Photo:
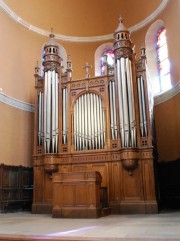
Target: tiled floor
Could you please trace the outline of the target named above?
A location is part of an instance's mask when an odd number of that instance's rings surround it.
[[[159,213],[160,214],[144,215],[112,215],[96,219],[55,219],[51,217],[51,215],[23,213],[0,214],[0,236],[7,235],[31,235],[47,237],[54,237],[79,238],[113,238],[134,238],[138,240],[142,238],[151,238],[155,239],[168,240],[175,239],[180,240],[180,211],[171,211],[165,212]]]

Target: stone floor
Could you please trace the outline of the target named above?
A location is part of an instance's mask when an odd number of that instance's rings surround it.
[[[49,239],[58,239],[66,238],[66,240],[81,239],[83,238],[91,240],[99,239],[104,240],[108,239],[113,240],[152,240],[180,240],[180,211],[164,211],[158,214],[147,215],[112,215],[96,219],[55,219],[50,216],[52,215],[26,213],[22,212],[16,213],[0,214],[0,237],[7,236],[12,236],[14,237],[20,235],[43,237]]]

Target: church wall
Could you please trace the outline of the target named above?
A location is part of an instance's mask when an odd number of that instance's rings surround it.
[[[48,38],[37,34],[24,28],[12,20],[0,9],[0,22],[3,23],[0,29],[1,39],[0,49],[1,55],[0,62],[1,70],[0,87],[4,93],[25,102],[34,103],[34,69],[37,60],[41,63],[41,48]],[[3,136],[0,141],[1,155],[1,162],[8,164],[13,164],[15,159],[16,164],[31,165],[31,161],[33,114],[7,106],[4,104],[0,103],[0,113],[4,113],[8,121],[4,121],[4,117],[0,121],[0,129]],[[177,133],[180,129],[180,119],[178,111],[178,105],[179,97],[175,97],[171,100],[167,101],[162,104],[155,106],[155,116],[158,140],[159,160],[174,160],[180,156],[178,145],[180,138]],[[171,62],[171,69],[173,80],[173,84],[177,83],[180,78],[179,58],[180,52],[180,48],[179,44],[180,39],[179,24],[179,15],[180,5],[179,1],[172,1],[170,0],[166,9],[159,15],[157,19],[162,19],[165,23],[167,30],[169,51],[169,55]],[[90,70],[90,75],[94,76],[94,55],[96,48],[104,42],[88,43],[78,43],[64,42],[56,41],[63,45],[68,53],[71,57],[73,68],[73,79],[84,78],[85,74],[83,67],[87,62],[93,66]],[[132,34],[131,37],[136,46],[136,52],[139,53],[139,49],[144,41],[146,32],[150,25]],[[164,143],[165,132],[162,126],[170,131],[166,131],[166,139],[168,139],[168,143]],[[18,148],[23,146],[24,141],[30,146],[27,148]],[[20,123],[23,129],[18,130]],[[171,108],[168,112],[164,112],[167,108]],[[19,138],[12,139],[19,134]],[[116,28],[117,21],[113,24]],[[162,114],[167,117],[162,119]],[[12,131],[17,133],[12,136]],[[126,27],[131,27],[131,21],[128,26]],[[169,118],[172,119],[169,123]]]
[[[173,97],[169,100],[164,102],[165,103],[158,104],[154,107],[155,115],[155,120],[157,141],[157,145],[159,156],[159,161],[172,161],[178,159],[180,156],[180,123],[180,110],[179,108],[180,94],[176,95],[178,96]],[[180,18],[179,14],[180,8],[180,1],[169,1],[169,2],[166,8],[154,21],[158,19],[163,19],[164,23],[167,30],[167,39],[168,43],[169,57],[171,65],[171,75],[172,85],[175,86],[180,79],[179,57],[180,55],[180,47],[178,43],[180,42],[180,33],[178,30],[180,27]],[[139,50],[145,38],[146,33],[151,24],[140,30],[131,34],[131,38],[136,47],[135,50],[139,56]]]
[[[160,104],[155,106],[155,120],[156,130],[157,144],[159,156],[159,161],[172,161],[178,159],[180,156],[180,112],[179,108],[180,98],[180,93],[175,96],[169,100],[166,101]]]
[[[33,121],[34,117],[33,113],[21,110],[7,105],[0,102],[0,111],[1,115],[0,122],[0,131],[1,135],[0,142],[0,163],[3,163],[7,165],[12,165],[16,166],[20,165],[25,166],[32,166],[33,143]]]

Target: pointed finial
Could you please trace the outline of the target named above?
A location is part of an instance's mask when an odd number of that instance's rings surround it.
[[[52,38],[54,38],[53,29],[54,28],[51,28],[51,32],[49,36]]]
[[[35,69],[35,74],[39,74],[39,69],[40,69],[38,65],[38,61],[37,61]]]
[[[123,23],[123,19],[121,15],[120,15],[119,19],[119,23]]]
[[[126,31],[128,31],[126,27],[124,25],[122,16],[120,14],[118,27],[115,32]]]
[[[70,55],[68,53],[67,58],[67,62],[71,62]]]

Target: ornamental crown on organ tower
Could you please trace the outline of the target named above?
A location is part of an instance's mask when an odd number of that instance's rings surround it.
[[[51,32],[49,41],[44,47],[44,61],[43,59],[44,73],[42,77],[35,73],[36,85],[36,102],[34,138],[34,162],[35,172],[40,173],[35,176],[35,183],[43,183],[42,186],[47,184],[49,188],[53,184],[48,178],[58,171],[63,172],[73,172],[73,170],[86,171],[96,170],[100,172],[102,176],[103,184],[108,190],[108,199],[112,208],[115,210],[117,205],[125,207],[131,206],[134,207],[134,201],[130,201],[126,200],[126,191],[116,190],[116,182],[120,183],[122,181],[125,188],[127,182],[132,184],[133,188],[132,195],[136,195],[133,200],[144,207],[145,203],[155,209],[157,208],[154,189],[149,182],[154,183],[153,174],[153,153],[149,107],[148,90],[145,63],[145,51],[143,48],[141,58],[136,62],[133,44],[130,39],[130,33],[124,25],[121,17],[118,26],[114,34],[114,71],[109,71],[107,63],[104,63],[105,71],[105,75],[90,78],[86,70],[86,78],[78,80],[72,80],[71,76],[72,70],[72,65],[69,55],[67,61],[67,69],[65,73],[62,73],[61,58],[59,55],[59,48],[54,39],[54,35]],[[36,199],[37,192],[35,184],[35,196],[33,206],[35,211],[43,212],[45,206],[48,208],[52,206],[51,200],[39,197]],[[139,191],[134,182],[147,187],[151,186],[150,190],[146,188],[146,194]],[[134,177],[129,180],[127,176],[123,179],[124,172],[131,176],[136,173]],[[50,191],[45,189],[46,194],[48,197]],[[149,171],[144,173],[147,167]],[[116,172],[116,168],[120,171]]]

